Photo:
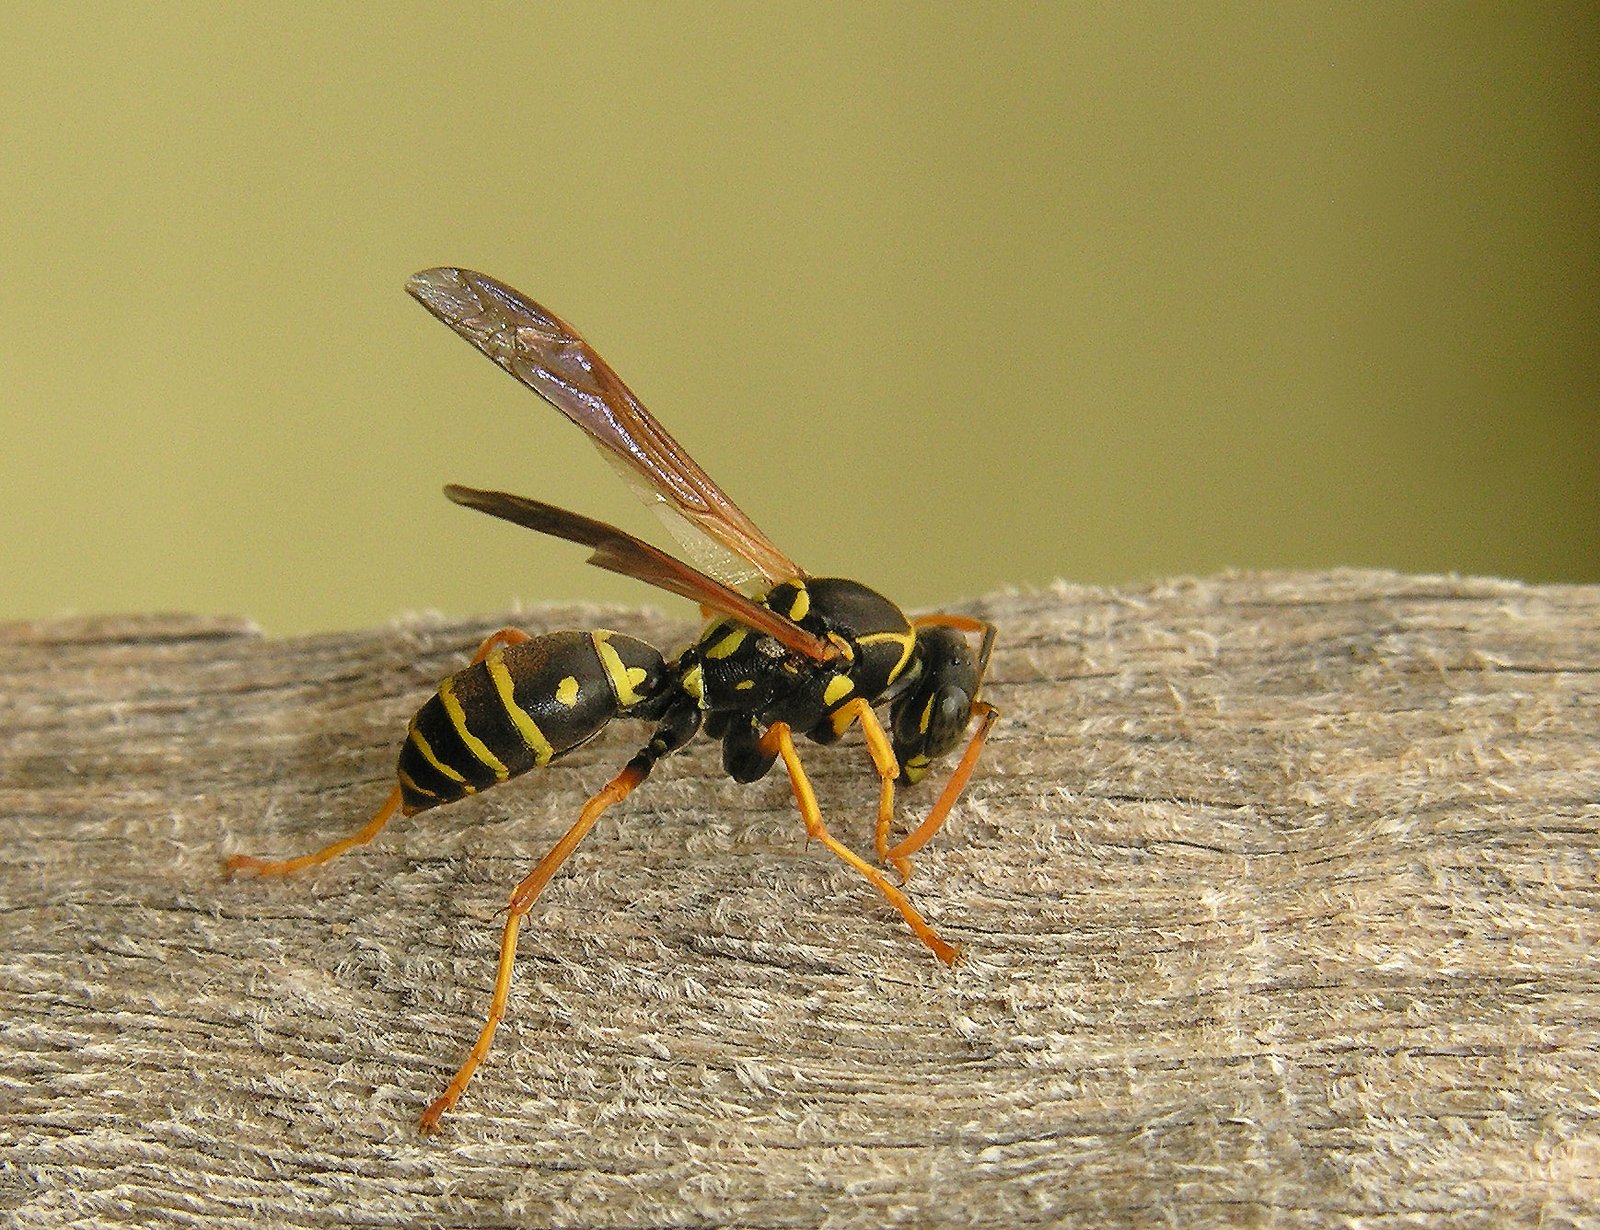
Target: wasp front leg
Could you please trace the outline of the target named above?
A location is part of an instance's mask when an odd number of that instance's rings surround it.
[[[980,715],[981,719],[961,758],[926,818],[914,830],[882,856],[902,873],[902,884],[912,871],[909,856],[921,848],[939,831],[965,787],[978,761],[991,729],[999,716],[999,711],[992,705],[980,701],[974,705],[973,712]]]
[[[962,615],[936,614],[913,619],[922,673],[915,684],[893,702],[890,718],[894,751],[902,767],[903,781],[918,782],[933,763],[966,740],[966,747],[952,775],[926,818],[911,833],[881,855],[907,878],[911,871],[909,856],[924,845],[941,828],[972,774],[999,711],[980,698],[995,638],[995,627],[986,621]],[[980,645],[975,659],[966,636],[980,634]],[[966,732],[974,716],[980,718],[977,730],[967,739]]]

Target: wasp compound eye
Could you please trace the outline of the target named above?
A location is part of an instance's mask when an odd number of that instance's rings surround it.
[[[942,687],[933,700],[926,737],[925,754],[932,758],[948,752],[960,742],[971,714],[972,698],[964,688],[953,686]]]

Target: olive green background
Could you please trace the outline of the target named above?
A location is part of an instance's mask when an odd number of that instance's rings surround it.
[[[150,608],[248,613],[273,632],[370,624],[409,610],[477,611],[570,596],[677,604],[582,566],[582,553],[446,504],[444,481],[508,487],[649,532],[653,523],[571,427],[422,312],[400,290],[410,271],[444,262],[480,268],[520,287],[575,324],[772,537],[814,573],[851,573],[914,606],[1053,577],[1106,581],[1235,567],[1371,565],[1589,581],[1600,579],[1600,104],[1600,20],[1593,5],[730,5],[7,5],[0,67],[0,513],[4,527],[0,618]]]

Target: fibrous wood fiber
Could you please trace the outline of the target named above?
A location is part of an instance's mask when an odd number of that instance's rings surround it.
[[[474,1038],[487,998],[505,895],[645,733],[624,723],[552,769],[392,827],[375,843],[295,881],[220,881],[224,853],[297,854],[357,827],[385,796],[406,717],[497,621],[422,621],[356,634],[265,641],[240,622],[186,618],[70,619],[0,627],[0,1218],[22,1227],[117,1224],[227,1226],[1556,1226],[1600,1219],[1600,589],[1343,572],[1214,578],[1117,591],[1065,587],[967,604],[1001,626],[989,694],[1005,713],[964,803],[919,861],[908,891],[966,960],[944,970],[857,874],[805,842],[781,773],[744,788],[719,775],[716,747],[695,743],[601,824],[547,891],[525,927],[509,1014],[492,1054],[440,1138],[419,1138],[414,1121]],[[803,748],[833,831],[867,851],[876,786],[858,735],[837,748]],[[690,629],[637,612],[564,608],[521,613],[523,627],[609,626],[674,646]],[[933,793],[926,784],[902,799],[913,818]]]

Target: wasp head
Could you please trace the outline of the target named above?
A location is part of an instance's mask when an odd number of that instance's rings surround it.
[[[913,684],[895,700],[891,708],[891,727],[895,754],[900,763],[902,781],[916,782],[925,774],[931,761],[953,749],[961,741],[973,711],[981,679],[981,665],[975,660],[965,637],[950,627],[928,626],[918,629],[915,650],[916,673]]]

